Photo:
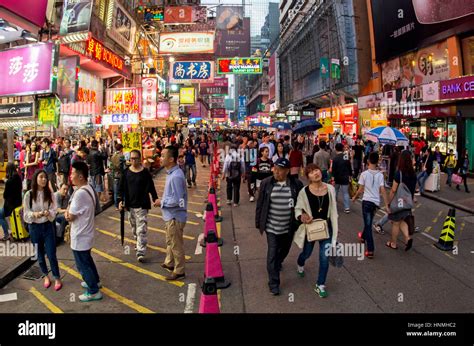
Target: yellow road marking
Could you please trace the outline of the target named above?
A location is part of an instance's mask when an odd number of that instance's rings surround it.
[[[438,222],[438,218],[443,214],[443,211],[440,211],[435,219],[433,219],[433,223],[437,223]]]
[[[111,232],[105,230],[99,229],[95,229],[98,231],[103,234],[113,237],[117,239],[120,239],[120,235],[117,235]],[[161,252],[166,254],[166,249],[165,249],[161,247],[151,245],[147,245],[147,248]],[[124,241],[126,242],[135,244],[136,242],[137,241],[126,237],[124,237]],[[185,259],[189,260],[192,257],[188,256],[185,256]]]
[[[164,218],[160,215],[149,213],[149,215],[157,218],[163,219]],[[191,221],[187,221],[186,223],[188,224],[195,225],[199,225],[199,223]]]
[[[114,263],[116,263],[140,273],[151,277],[174,285],[180,287],[184,286],[185,283],[180,281],[167,281],[165,277],[161,275],[132,264],[121,260],[120,259],[110,255],[97,249],[93,248],[92,251],[93,252],[113,262]]]
[[[28,291],[31,293],[42,303],[53,313],[64,313],[60,308],[55,305],[48,299],[42,294],[34,287],[33,287]]]
[[[153,311],[145,307],[140,305],[129,299],[124,297],[105,287],[102,287],[101,291],[106,295],[115,300],[127,306],[140,313],[154,313]],[[77,272],[73,269],[67,266],[61,262],[59,262],[59,267],[71,275],[82,281],[82,276]]]
[[[432,228],[433,227],[430,226],[426,227],[424,231],[425,233],[429,233],[432,229]]]
[[[188,204],[203,205],[207,204],[205,203],[207,202],[198,202],[188,201]]]
[[[421,207],[421,203],[418,203],[416,207],[416,209],[420,208]]]
[[[156,228],[149,226],[147,226],[148,229],[155,232],[161,233],[166,235],[166,231],[162,229]],[[184,239],[193,240],[195,240],[195,237],[191,236],[183,235]],[[108,218],[113,220],[115,221],[119,221],[120,223],[120,219],[118,218],[109,216]],[[129,221],[125,221],[128,222],[126,223],[130,225],[130,223]]]

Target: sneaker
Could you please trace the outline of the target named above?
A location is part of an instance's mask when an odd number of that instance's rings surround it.
[[[92,301],[101,300],[103,297],[102,293],[100,291],[95,294],[91,294],[88,292],[86,292],[78,297],[81,302],[88,302]]]
[[[192,188],[192,185],[188,184],[187,186],[188,188]]]
[[[138,262],[143,263],[145,262],[145,258],[144,255],[140,254],[141,255],[137,255],[137,258]]]
[[[325,285],[316,285],[314,289],[314,291],[318,294],[320,298],[326,298],[328,295]]]
[[[255,199],[252,195],[249,200],[250,202],[254,202]]]
[[[233,207],[238,207],[240,205],[236,203],[235,204],[234,202]]]
[[[376,232],[383,235],[384,233],[385,235],[385,232],[381,226],[377,224],[374,224],[373,227],[375,231]]]
[[[346,208],[348,209],[344,209],[344,213],[349,214],[350,213],[350,209]]]
[[[226,204],[229,205],[233,204],[232,203],[232,201],[231,200],[227,200]]]
[[[279,287],[274,287],[276,288],[270,288],[270,292],[273,296],[277,296],[280,295],[280,291]]]
[[[421,192],[415,192],[415,194],[413,195],[417,196],[421,196]]]
[[[88,289],[89,288],[86,282],[82,281],[84,282],[81,282],[81,285],[84,289]],[[102,287],[102,285],[99,281],[98,286],[100,290]]]
[[[298,264],[297,269],[297,275],[300,277],[304,277],[305,275],[304,268],[303,266],[299,266]]]

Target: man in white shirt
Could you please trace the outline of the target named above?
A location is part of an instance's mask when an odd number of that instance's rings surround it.
[[[263,147],[267,147],[269,150],[269,157],[272,158],[275,153],[275,148],[274,144],[270,142],[270,137],[268,133],[265,133],[263,136],[263,142],[259,145],[259,149]]]
[[[376,211],[380,204],[380,195],[382,195],[386,208],[387,213],[390,213],[387,195],[384,185],[384,177],[380,170],[378,170],[377,165],[379,161],[379,155],[375,151],[369,154],[368,162],[369,166],[367,170],[362,173],[359,179],[359,188],[352,200],[354,203],[358,196],[363,193],[362,206],[362,210],[364,222],[364,231],[358,234],[359,240],[367,243],[367,251],[365,252],[365,256],[370,259],[374,257],[374,244],[372,230],[372,224]]]
[[[88,302],[102,299],[102,294],[99,290],[100,286],[100,279],[93,259],[91,255],[91,250],[93,246],[95,227],[94,223],[96,206],[99,201],[94,191],[88,183],[88,168],[86,162],[76,162],[72,164],[71,181],[76,188],[70,200],[70,204],[65,214],[65,218],[71,225],[71,248],[73,252],[77,267],[84,281],[80,285],[87,289],[85,293],[79,296],[79,300],[83,302]]]

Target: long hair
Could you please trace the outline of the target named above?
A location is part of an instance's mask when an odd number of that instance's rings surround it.
[[[32,186],[31,190],[32,198],[35,202],[37,200],[38,188],[38,183],[37,181],[38,177],[41,173],[45,173],[47,183],[44,189],[44,201],[50,203],[51,205],[53,201],[52,196],[52,192],[50,188],[49,187],[49,180],[48,176],[44,170],[37,170],[34,174],[32,180]]]
[[[403,174],[401,175],[410,176],[414,176],[416,175],[414,170],[412,158],[410,151],[406,150],[404,150],[400,155],[398,162],[398,170]]]
[[[13,177],[15,173],[18,174],[15,163],[8,163],[6,167],[6,178],[9,179],[13,178]]]

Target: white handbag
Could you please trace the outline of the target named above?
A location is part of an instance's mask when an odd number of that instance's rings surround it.
[[[315,219],[310,224],[306,224],[306,234],[308,242],[310,242],[328,239],[329,237],[328,225],[326,220],[320,219]]]

